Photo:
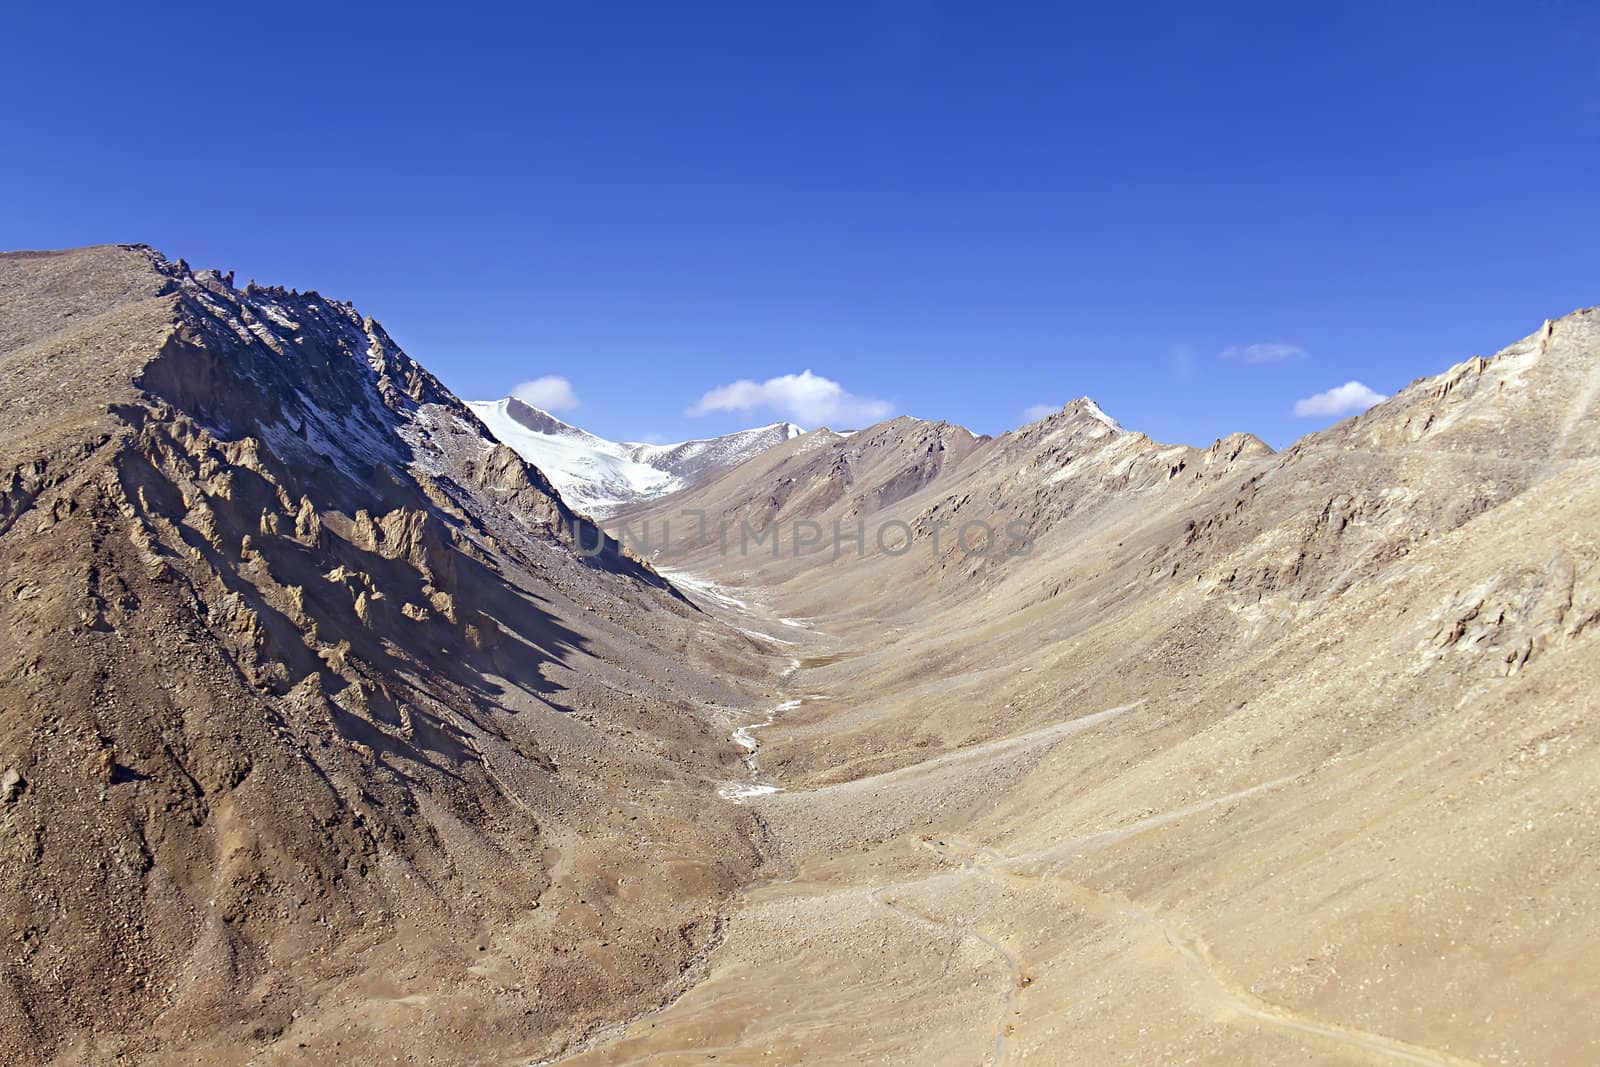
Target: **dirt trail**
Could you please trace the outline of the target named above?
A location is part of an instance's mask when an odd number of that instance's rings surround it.
[[[1239,987],[1225,977],[1201,938],[1184,930],[1182,924],[1141,906],[1125,896],[1069,881],[1049,867],[1039,874],[1026,874],[1002,869],[1017,861],[987,848],[973,846],[954,838],[922,844],[969,871],[1003,882],[1008,878],[1049,878],[1064,889],[1090,913],[1106,919],[1148,927],[1160,933],[1194,983],[1197,994],[1219,1006],[1267,1024],[1311,1036],[1388,1061],[1437,1067],[1481,1067],[1474,1061],[1371,1032],[1313,1019],[1262,999]],[[1197,810],[1282,784],[1279,780],[1143,821],[1146,826],[1169,822]],[[1080,844],[1103,835],[1093,835],[1071,844]],[[1133,832],[1132,825],[1117,832]]]
[[[1280,788],[1305,777],[1301,775],[1288,775],[1243,789],[1205,799],[1165,812],[1145,817],[1125,825],[1086,835],[1046,848],[1002,858],[991,850],[983,850],[996,865],[1003,863],[1012,870],[1024,864],[1044,865],[1029,873],[1051,874],[1073,859],[1080,858],[1089,850],[1107,847],[1146,830],[1175,822],[1195,814]]]
[[[894,899],[892,893],[893,887],[881,887],[870,894],[874,901],[917,922],[943,930],[947,929],[977,941],[993,951],[1006,967],[1008,978],[1003,1013],[994,1033],[993,1060],[994,1064],[1004,1064],[1007,1058],[1007,1040],[1014,1029],[1013,1019],[1020,1014],[1018,1007],[1018,993],[1023,984],[1022,973],[1017,957],[1002,942],[963,922],[943,919],[921,912]]]
[[[888,783],[947,773],[965,765],[981,763],[1008,754],[1047,746],[1140,707],[1144,700],[1134,702],[1056,723],[1022,734],[1009,736],[924,758],[904,766],[856,778],[798,789],[793,792],[820,793],[831,791],[861,791],[879,788]],[[830,774],[883,758],[875,755],[837,763],[829,768]]]

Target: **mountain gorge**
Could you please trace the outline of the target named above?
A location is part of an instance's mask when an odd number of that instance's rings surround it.
[[[1600,595],[1600,310],[1559,318],[1490,359],[1472,358],[1278,454],[1246,434],[1201,449],[1161,444],[1120,427],[1087,399],[992,441],[911,419],[835,440],[808,434],[696,490],[617,515],[636,531],[704,511],[728,533],[657,545],[657,558],[721,583],[708,608],[766,612],[801,665],[780,711],[757,721],[766,794],[754,799],[789,876],[750,894],[707,981],[610,1049],[573,1063],[633,1062],[715,1044],[721,1057],[839,1062],[880,1055],[891,1062],[1562,1063],[1589,1059],[1600,1038],[1577,1005],[1588,982],[1579,946],[1600,921],[1594,890]]]
[[[906,416],[846,434],[781,425],[671,447],[609,443],[516,400],[464,404],[350,304],[191,269],[140,245],[0,255],[0,905],[13,933],[0,963],[0,1051],[16,1063],[1012,1063],[1573,1063],[1600,1058],[1587,948],[1600,924],[1600,645],[1600,309],[1558,318],[1489,359],[1475,357],[1278,452],[1244,432],[1200,448],[1152,441],[1084,399],[997,438]]]

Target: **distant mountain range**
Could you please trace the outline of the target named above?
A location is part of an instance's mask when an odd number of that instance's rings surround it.
[[[469,406],[498,439],[545,473],[569,506],[597,515],[607,514],[622,506],[705,484],[720,474],[806,431],[792,423],[781,422],[710,438],[667,444],[613,442],[567,423],[549,413],[511,396],[500,400],[467,402]]]

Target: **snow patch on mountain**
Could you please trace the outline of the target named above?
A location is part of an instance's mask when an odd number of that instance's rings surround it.
[[[625,504],[658,497],[711,479],[770,448],[805,432],[791,423],[779,423],[706,439],[659,445],[610,441],[567,423],[514,397],[493,401],[474,401],[467,404],[497,438],[546,474],[570,506],[601,516]]]
[[[1083,412],[1101,423],[1111,430],[1121,432],[1123,428],[1116,420],[1107,415],[1099,405],[1091,398],[1086,396],[1079,399],[1079,403]]]

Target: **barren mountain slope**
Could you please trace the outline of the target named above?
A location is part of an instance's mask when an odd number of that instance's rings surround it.
[[[717,783],[744,773],[724,710],[766,693],[767,661],[746,635],[714,625],[612,542],[587,559],[599,535],[371,320],[316,294],[250,287],[127,246],[0,256],[0,895],[10,937],[0,961],[0,1058],[7,1062],[527,1062],[672,995],[719,936],[720,914],[760,861],[750,812],[716,798]]]
[[[845,436],[824,428],[791,439],[727,471],[702,486],[620,508],[609,517],[613,528],[626,532],[628,542],[654,548],[669,539],[680,555],[792,555],[793,529],[800,524],[812,537],[817,526],[830,533],[835,523],[848,530],[954,471],[987,440],[951,424],[900,417]],[[767,532],[780,532],[786,544],[775,546]]]
[[[1600,1059],[1600,1026],[1588,1009],[1600,977],[1586,951],[1600,925],[1600,491],[1600,310],[1561,318],[1491,361],[1473,360],[1276,455],[1244,437],[1204,450],[1165,447],[1108,424],[1085,404],[983,445],[873,516],[915,530],[911,551],[831,554],[720,554],[709,544],[674,564],[723,581],[728,593],[798,622],[787,633],[804,665],[790,681],[792,706],[759,731],[761,769],[778,792],[755,798],[787,877],[751,893],[706,981],[663,1013],[574,1062],[799,1062],[1292,1063],[1567,1064]],[[932,548],[935,520],[1020,521],[1032,549],[1024,556]],[[643,518],[697,508],[738,515],[738,485],[777,452]],[[856,505],[842,500],[813,514],[828,522]],[[827,484],[819,464],[793,495]],[[755,481],[742,495],[768,501],[772,483]]]
[[[951,425],[901,417],[845,437],[818,430],[770,451],[701,488],[620,510],[608,523],[629,544],[693,566],[712,567],[727,582],[782,588],[792,597],[787,606],[808,614],[862,611],[875,620],[886,610],[910,610],[925,598],[968,597],[972,580],[986,584],[1011,571],[1035,575],[1035,562],[1052,558],[1039,544],[1070,541],[1088,525],[1125,513],[1141,523],[1162,509],[1153,504],[1192,499],[1240,471],[1263,469],[1273,451],[1249,434],[1235,434],[1205,449],[1157,444],[1143,434],[1123,430],[1086,397],[1029,426],[992,440]],[[868,566],[833,566],[840,561],[871,558]]]

